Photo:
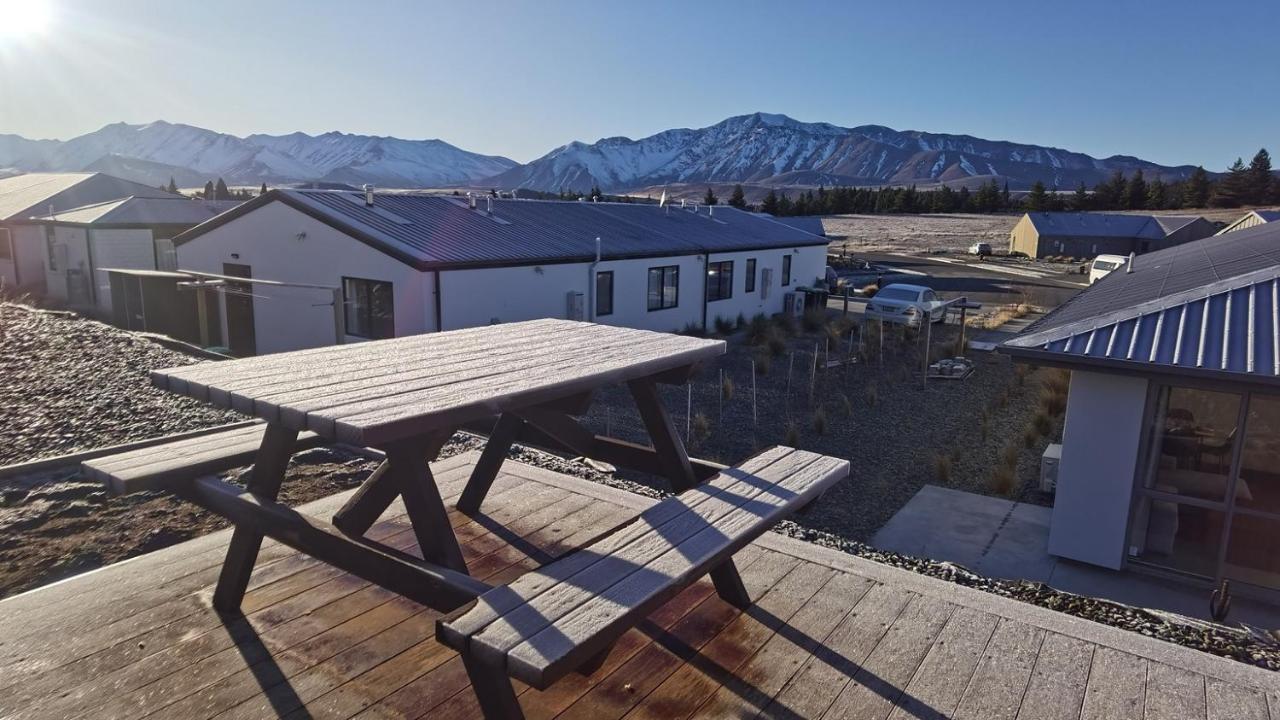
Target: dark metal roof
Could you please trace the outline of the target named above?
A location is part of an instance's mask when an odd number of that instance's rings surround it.
[[[64,224],[99,226],[147,226],[178,225],[195,226],[239,205],[241,201],[208,201],[177,196],[161,197],[138,197],[134,196],[57,212],[53,215],[43,215],[34,219],[39,222],[53,222]]]
[[[1108,237],[1163,239],[1166,233],[1157,220],[1149,215],[1137,215],[1106,213],[1067,212],[1032,212],[1027,215],[1041,236]]]
[[[401,193],[376,193],[373,207],[365,205],[364,193],[311,190],[275,190],[178,236],[174,242],[180,245],[270,202],[279,200],[418,268],[437,268],[593,260],[599,236],[603,258],[684,255],[827,244],[825,239],[757,215],[725,207],[696,210],[638,204],[517,200],[479,197],[473,210],[465,197]]]
[[[133,196],[144,197],[175,197],[164,191],[102,173],[27,173],[0,180],[0,221],[15,221],[48,214],[50,207],[56,212],[100,202]]]
[[[1266,224],[1222,236],[1216,236],[1135,257],[1131,274],[1123,268],[1114,271],[1000,347],[1003,352],[1051,361],[1173,371],[1269,382],[1280,381],[1280,225]]]

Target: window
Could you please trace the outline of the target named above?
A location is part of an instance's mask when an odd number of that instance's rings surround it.
[[[750,293],[755,291],[756,281],[756,258],[748,258],[746,262],[745,272],[746,272],[744,293]]]
[[[732,298],[733,270],[733,261],[728,261],[708,263],[707,280],[707,301],[713,301]]]
[[[365,279],[343,277],[343,285],[346,331],[348,335],[371,339],[381,339],[394,337],[394,303],[392,283]]]
[[[678,266],[651,267],[648,271],[648,310],[652,311],[678,307]]]
[[[0,261],[12,261],[14,256],[13,251],[11,233],[9,229],[5,228],[0,228]]]
[[[792,256],[789,254],[783,256],[781,284],[785,287],[791,285],[791,276]]]
[[[596,272],[596,307],[595,314],[597,317],[610,315],[613,311],[613,279],[614,275],[612,271]]]

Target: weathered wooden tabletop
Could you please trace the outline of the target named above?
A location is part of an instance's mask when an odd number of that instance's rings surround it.
[[[650,331],[553,319],[545,319],[216,362],[153,371],[151,377],[155,386],[243,412],[295,430],[310,430],[337,441],[368,447],[458,425],[513,408],[547,402],[611,384],[650,376],[723,355],[725,342]]]

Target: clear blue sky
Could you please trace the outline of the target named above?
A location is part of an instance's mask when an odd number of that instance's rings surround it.
[[[437,137],[467,149],[528,161],[565,142],[617,135],[640,137],[672,127],[703,127],[731,115],[761,110],[847,126],[869,123],[1058,146],[1099,156],[1124,153],[1167,164],[1196,163],[1215,171],[1263,146],[1280,152],[1280,55],[1270,40],[1280,23],[1280,3],[1273,0],[1010,2],[685,2],[399,2],[115,0],[0,0],[0,20],[33,2],[48,6],[42,31],[0,30],[0,131],[42,138],[67,138],[119,120],[135,123],[164,119],[236,134],[340,131],[417,138]]]

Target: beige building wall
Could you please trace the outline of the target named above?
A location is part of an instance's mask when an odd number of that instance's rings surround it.
[[[1018,221],[1010,232],[1010,238],[1009,251],[1023,253],[1033,258],[1037,257],[1039,241],[1039,233],[1032,222],[1028,215],[1024,214],[1022,218]]]

